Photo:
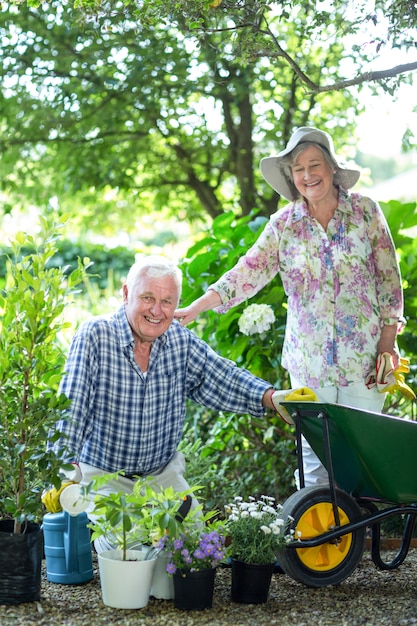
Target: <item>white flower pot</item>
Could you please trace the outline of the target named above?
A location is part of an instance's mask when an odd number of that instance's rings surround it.
[[[148,605],[153,575],[157,559],[143,560],[145,554],[136,550],[127,550],[127,560],[122,561],[122,550],[110,550],[98,554],[102,598],[105,605],[115,608],[128,609],[139,609]]]
[[[166,570],[167,565],[170,561],[170,557],[165,552],[161,552],[157,557],[153,577],[150,595],[158,599],[170,600],[174,598],[174,586],[173,577],[169,575]]]

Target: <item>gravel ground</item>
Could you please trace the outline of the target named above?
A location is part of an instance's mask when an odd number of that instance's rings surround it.
[[[417,624],[417,549],[411,549],[402,567],[390,572],[377,570],[367,552],[353,574],[339,586],[316,589],[310,589],[281,574],[274,574],[267,604],[258,605],[244,605],[232,603],[230,599],[230,569],[219,569],[216,578],[213,608],[199,612],[187,612],[176,610],[172,601],[156,600],[152,597],[146,608],[138,610],[119,610],[106,607],[102,602],[97,565],[94,561],[94,579],[83,586],[71,586],[49,583],[43,574],[41,602],[9,606],[0,606],[0,626],[91,626],[108,625],[139,626],[143,625],[188,626],[200,625],[221,626],[263,625],[298,626],[334,626],[384,625],[395,626]]]

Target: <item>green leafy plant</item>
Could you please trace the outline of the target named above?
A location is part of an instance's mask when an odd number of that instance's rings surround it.
[[[52,483],[57,487],[61,481],[57,473],[63,464],[61,456],[46,448],[48,433],[64,410],[68,408],[68,399],[56,392],[64,369],[65,357],[61,350],[59,338],[61,332],[68,326],[63,317],[65,307],[83,279],[85,268],[79,263],[78,268],[67,274],[64,268],[50,267],[50,261],[55,252],[60,227],[51,225],[42,219],[42,229],[39,239],[19,232],[12,243],[12,254],[8,260],[5,285],[0,295],[0,506],[2,517],[15,519],[14,532],[19,533],[24,522],[33,520],[38,521],[42,514],[41,494],[44,487]],[[26,255],[22,254],[22,247],[30,244],[34,252]]]
[[[381,206],[387,219],[396,247],[400,265],[404,291],[404,311],[407,324],[404,330],[398,337],[398,343],[401,355],[410,358],[410,373],[405,376],[407,384],[417,391],[417,288],[416,284],[417,270],[415,227],[417,219],[417,206],[416,202],[406,203],[392,200],[387,203],[382,202]],[[398,393],[387,395],[384,412],[400,417],[406,416],[414,420],[417,419],[417,403]]]
[[[262,338],[257,334],[244,334],[239,328],[239,321],[249,302],[244,302],[221,315],[215,312],[208,312],[198,318],[194,323],[194,329],[209,345],[223,356],[250,370],[254,374],[269,381],[278,388],[285,388],[288,381],[287,375],[281,364],[281,354],[285,328],[286,310],[283,305],[286,300],[281,282],[278,278],[265,287],[250,300],[250,305],[269,305],[275,315],[267,332],[262,333]],[[255,241],[265,225],[266,219],[258,216],[255,211],[249,216],[238,218],[231,213],[225,213],[214,220],[211,232],[188,250],[187,255],[181,267],[185,276],[181,306],[185,306],[204,293],[208,287],[230,269]]]
[[[224,504],[219,501],[219,492],[228,499],[238,492],[243,495],[267,493],[280,498],[294,490],[293,472],[296,466],[294,434],[272,411],[260,419],[247,415],[226,414],[201,408],[190,404],[187,409],[187,425],[196,441],[201,440],[199,463],[209,468],[204,480],[206,501],[211,508],[218,508]],[[281,364],[281,354],[285,328],[285,295],[281,282],[278,278],[263,288],[259,294],[222,315],[212,312],[203,313],[190,327],[220,354],[268,381],[277,388],[289,387],[288,376]],[[204,293],[209,285],[213,283],[238,260],[257,239],[267,220],[255,211],[248,216],[237,218],[232,212],[226,212],[214,220],[210,231],[189,249],[182,265],[184,280],[181,306],[185,306]],[[253,304],[273,309],[274,319],[269,329],[258,334],[245,334],[238,328],[242,315]],[[193,471],[198,468],[198,463],[188,464],[187,469],[193,482]]]
[[[122,559],[126,560],[129,546],[145,545],[150,546],[155,545],[164,534],[178,535],[183,519],[180,510],[181,504],[199,488],[195,487],[180,493],[176,492],[172,487],[158,490],[154,489],[147,478],[138,478],[134,484],[133,493],[127,493],[122,490],[116,493],[98,494],[94,497],[94,515],[98,517],[88,525],[92,530],[92,541],[103,536],[107,537],[112,544],[122,551]],[[111,480],[117,479],[124,472],[118,472],[106,474],[95,479],[84,489],[84,493],[88,494],[103,487]]]

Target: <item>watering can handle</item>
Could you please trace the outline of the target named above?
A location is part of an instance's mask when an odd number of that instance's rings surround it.
[[[64,532],[64,543],[66,566],[68,572],[78,571],[79,567],[78,554],[78,530],[79,532],[78,516],[73,516],[65,512],[67,524],[67,528]]]

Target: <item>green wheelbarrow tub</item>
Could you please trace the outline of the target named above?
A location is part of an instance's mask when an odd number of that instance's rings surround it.
[[[291,414],[296,413],[301,419],[301,432],[327,470],[326,463],[323,423],[324,415],[328,418],[329,436],[333,470],[336,485],[356,498],[369,498],[401,504],[417,503],[417,422],[337,404],[310,402],[286,402],[281,402]]]

